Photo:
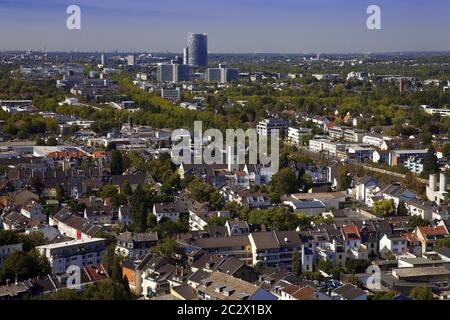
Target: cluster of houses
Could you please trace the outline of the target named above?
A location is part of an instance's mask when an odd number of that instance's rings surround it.
[[[124,152],[136,152],[143,161],[159,158],[162,154],[170,154],[171,132],[129,123],[105,136],[99,136],[91,131],[92,121],[46,113],[42,115],[57,119],[62,133],[76,125],[78,129],[73,136],[83,142],[83,146],[38,146],[34,143],[10,141],[0,143],[0,228],[20,233],[41,232],[47,243],[36,247],[37,252],[49,259],[51,274],[19,282],[12,279],[0,287],[0,299],[20,299],[26,296],[41,295],[67,287],[68,269],[73,265],[81,269],[81,286],[110,278],[102,260],[108,245],[106,235],[113,235],[116,242],[114,252],[123,258],[122,273],[134,293],[147,299],[163,296],[184,300],[365,300],[377,291],[395,291],[398,299],[404,299],[414,287],[425,285],[441,298],[446,300],[450,293],[450,248],[435,245],[450,236],[448,179],[445,173],[430,176],[424,198],[399,183],[385,184],[372,177],[355,177],[347,191],[336,191],[337,161],[309,164],[289,163],[296,176],[305,174],[311,177],[312,185],[301,193],[288,194],[275,202],[267,192],[255,191],[269,183],[274,173],[263,166],[223,164],[180,164],[176,170],[180,178],[195,177],[215,188],[227,203],[233,203],[250,210],[282,208],[311,222],[309,226],[300,225],[284,231],[236,218],[229,210],[217,210],[210,203],[194,201],[186,189],[176,193],[169,202],[153,204],[148,214],[153,215],[157,224],[166,221],[178,222],[186,216],[188,231],[174,236],[175,249],[170,256],[150,253],[163,239],[158,232],[134,233],[126,230],[132,222],[131,204],[116,205],[108,198],[99,197],[102,186],[112,185],[120,192],[126,181],[134,191],[138,185],[150,185],[156,192],[162,186],[149,174],[132,167],[121,175],[112,175],[108,151],[93,151],[98,146],[106,150],[112,148]],[[313,129],[295,127],[282,118],[269,118],[257,123],[256,130],[259,135],[270,137],[273,129],[279,129],[288,143],[302,147],[307,140],[309,151],[346,161],[386,163],[391,166],[402,166],[419,175],[423,170],[423,160],[429,151],[423,148],[399,149],[400,139],[379,135],[356,128],[363,117],[343,116],[343,127],[325,117],[300,114],[297,120],[311,122],[323,132],[324,136],[312,136]],[[117,94],[117,86],[106,76],[116,70],[107,68],[102,60],[102,75],[91,73],[86,78],[83,68],[75,66],[62,70],[56,86],[66,88],[74,95],[89,100]],[[362,272],[355,274],[361,285],[351,282],[344,271],[354,259],[379,268],[379,289],[365,285],[370,273]],[[135,84],[147,90],[161,92],[162,97],[176,101],[180,100],[181,91],[147,84],[146,76],[141,74]],[[34,112],[31,101],[3,101],[0,105],[5,112]],[[402,205],[407,210],[404,214],[381,217],[374,212],[379,201],[390,201],[395,211]],[[0,268],[13,252],[23,251],[23,243],[9,243],[0,246]],[[132,112],[138,109],[133,101],[121,100],[108,103],[114,108]],[[180,106],[193,110],[202,110],[204,100],[196,97]],[[342,271],[339,277],[319,268],[320,261],[325,261]],[[52,75],[52,70],[22,69],[23,74]],[[280,79],[281,75],[248,74],[249,80],[269,78]],[[76,108],[81,105],[77,98],[69,97],[60,104]],[[367,80],[367,73],[351,73],[347,79]],[[193,91],[206,88],[185,83],[183,88]],[[318,79],[335,79],[338,75],[313,75]],[[438,149],[437,156],[442,167],[448,165]],[[224,225],[211,227],[210,220],[222,220]],[[425,222],[414,226],[411,217],[419,217]],[[395,77],[386,76],[379,81],[398,81]],[[72,204],[60,203],[63,197],[71,198]],[[321,280],[306,276],[318,272]]]

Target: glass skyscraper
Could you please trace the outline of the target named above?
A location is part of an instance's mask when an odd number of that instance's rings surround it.
[[[207,34],[202,34],[188,33],[188,61],[189,65],[199,67],[208,67],[208,55],[207,38]]]

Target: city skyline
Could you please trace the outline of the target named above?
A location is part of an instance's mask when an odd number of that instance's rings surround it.
[[[78,51],[165,52],[181,53],[185,45],[186,33],[207,33],[209,37],[209,53],[300,53],[311,52],[346,53],[432,51],[450,51],[450,38],[445,30],[450,30],[450,22],[446,18],[450,12],[450,3],[442,0],[430,0],[424,9],[418,0],[401,0],[394,3],[384,0],[377,1],[353,0],[338,4],[332,0],[304,1],[283,0],[279,1],[269,1],[261,5],[255,0],[238,1],[232,0],[225,3],[212,3],[202,0],[195,0],[185,4],[180,0],[148,3],[140,0],[135,1],[132,7],[118,0],[92,2],[80,0],[75,3],[81,7],[82,19],[82,30],[67,30],[66,25],[66,9],[73,1],[42,0],[38,1],[24,0],[17,1],[0,0],[0,36],[3,40],[0,46],[0,50],[25,50]],[[369,30],[366,26],[367,15],[366,10],[371,3],[381,6],[382,30]]]

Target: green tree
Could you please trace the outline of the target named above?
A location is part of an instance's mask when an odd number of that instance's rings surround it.
[[[329,274],[333,268],[333,263],[329,260],[320,260],[317,265],[317,268],[322,271]]]
[[[448,143],[443,144],[442,149],[443,157],[448,158],[446,159],[450,159],[450,142],[446,142]]]
[[[429,288],[425,286],[420,286],[422,287],[416,287],[411,290],[410,297],[411,298],[415,300],[433,300],[433,294],[430,288]]]
[[[349,283],[355,285],[353,286],[361,287],[362,284],[358,277],[353,274],[352,274],[348,277],[348,281]]]
[[[430,147],[423,161],[423,170],[425,174],[428,174],[437,173],[440,171],[437,157],[436,158],[435,150],[433,146],[430,146]]]
[[[172,259],[173,255],[176,251],[176,244],[175,240],[168,238],[161,240],[156,246],[154,246],[151,250],[151,252],[154,253],[159,254],[167,258],[168,259]]]
[[[57,146],[58,144],[58,142],[55,137],[49,137],[47,140],[47,146]]]
[[[428,226],[429,224],[429,222],[425,220],[420,216],[416,215],[412,216],[410,216],[408,220],[409,225],[413,228],[415,228],[419,226]]]
[[[434,245],[434,248],[437,249],[444,247],[450,248],[450,237],[446,237],[446,238],[441,239],[437,241]]]
[[[70,300],[72,301],[77,300],[81,300],[81,296],[74,290],[72,290],[67,288],[63,288],[46,295],[45,295],[40,298],[40,300]]]
[[[134,232],[143,232],[146,230],[147,226],[146,224],[147,220],[147,214],[145,209],[145,205],[142,203],[136,207],[132,207],[131,216],[131,227]]]
[[[88,285],[84,290],[82,294],[84,300],[129,300],[133,297],[129,294],[124,286],[122,281],[118,282],[111,279],[107,279],[96,283]]]
[[[123,162],[123,158],[121,153],[117,150],[113,150],[111,153],[111,161],[110,166],[111,174],[116,175],[122,175],[123,171],[124,173]]]
[[[373,211],[375,215],[383,217],[387,217],[392,216],[396,213],[396,209],[393,200],[382,200],[375,202]]]
[[[351,185],[352,179],[351,174],[346,170],[342,168],[339,168],[338,173],[336,178],[337,180],[337,187],[339,191],[344,191],[348,189]]]
[[[224,226],[227,220],[227,218],[226,217],[214,216],[208,220],[208,228],[215,227]]]
[[[105,184],[107,185],[102,186],[100,190],[100,194],[102,198],[110,198],[115,196],[118,194],[118,190],[116,186],[109,184]]]
[[[62,202],[64,199],[65,193],[64,188],[62,184],[58,184],[56,187],[56,199],[60,202]]]
[[[131,185],[128,180],[125,180],[121,189],[122,193],[128,197],[130,197],[132,194],[132,189]]]
[[[116,243],[110,243],[104,253],[102,257],[102,261],[106,268],[109,274],[112,274],[114,266],[116,254],[115,253]]]
[[[273,192],[282,195],[289,193],[293,193],[298,191],[297,186],[297,180],[295,175],[292,169],[288,168],[284,168],[280,170],[274,175],[273,174],[271,181],[269,185],[269,189]]]
[[[31,278],[37,277],[38,275],[42,275],[47,274],[51,272],[50,264],[46,258],[41,256],[36,252],[31,252],[29,253],[21,251],[14,252],[5,260],[2,271],[2,277],[3,275],[2,283],[6,279],[22,281]]]
[[[395,292],[390,292],[392,291],[387,292],[383,291],[379,291],[374,294],[371,299],[374,300],[392,300],[394,299],[396,295]]]
[[[364,273],[369,266],[371,264],[368,261],[360,259],[351,259],[346,261],[345,266],[348,274],[349,273],[353,274],[358,273]]]
[[[399,205],[397,207],[396,215],[399,216],[407,216],[409,212],[403,200],[400,200]]]
[[[29,252],[34,249],[35,249],[35,247],[43,245],[48,244],[48,240],[47,239],[43,233],[39,231],[34,231],[27,234],[23,233],[19,235],[20,242],[23,244],[23,249],[25,252]]]
[[[33,176],[31,180],[31,186],[36,192],[40,197],[42,193],[44,188],[44,185],[41,180],[38,176]]]
[[[15,232],[11,230],[0,230],[0,246],[15,244],[17,244],[21,242],[21,240],[18,234]]]
[[[333,279],[340,280],[341,278],[341,274],[345,272],[345,271],[346,270],[339,266],[334,266],[330,271],[331,274]]]
[[[301,260],[300,253],[297,251],[295,251],[292,256],[292,271],[294,275],[299,276],[301,273]]]
[[[281,203],[281,197],[279,193],[275,192],[271,192],[269,195],[270,201],[272,204],[277,204]]]

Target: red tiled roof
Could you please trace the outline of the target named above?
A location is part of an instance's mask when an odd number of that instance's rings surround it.
[[[422,227],[418,227],[420,232],[425,235],[433,235],[444,234],[448,234],[448,233],[444,226],[429,227],[427,226],[420,226]]]
[[[344,226],[342,229],[346,237],[346,239],[349,235],[353,234],[359,238],[361,237],[358,229],[357,226]]]
[[[403,236],[402,237],[406,240],[412,242],[418,242],[419,240],[415,234],[411,233],[405,233],[401,235]]]

